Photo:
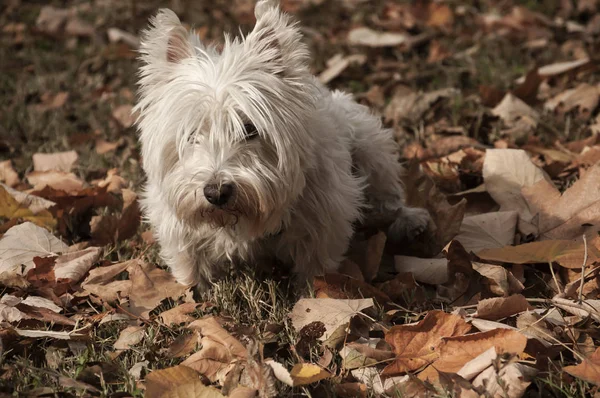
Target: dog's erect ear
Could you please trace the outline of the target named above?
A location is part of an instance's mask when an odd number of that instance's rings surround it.
[[[255,7],[256,24],[252,32],[248,35],[246,42],[255,51],[262,56],[265,61],[278,69],[277,73],[281,73],[287,77],[294,77],[308,72],[308,50],[305,44],[301,41],[302,35],[296,24],[291,20],[290,16],[281,11],[277,0],[259,0]]]
[[[140,51],[142,55],[142,59],[149,64],[157,62],[165,61],[169,63],[177,63],[194,55],[194,49],[190,39],[190,34],[181,24],[180,20],[174,12],[168,9],[161,9],[154,18],[151,19],[150,26],[143,34]]]

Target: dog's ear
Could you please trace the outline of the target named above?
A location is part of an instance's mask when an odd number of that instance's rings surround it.
[[[169,63],[177,63],[194,55],[194,49],[191,41],[190,34],[182,25],[179,19],[175,13],[168,9],[160,9],[156,16],[151,19],[149,28],[143,33],[140,51],[142,55],[142,60],[149,64],[166,62]]]
[[[259,0],[255,7],[256,24],[253,30],[246,39],[246,44],[252,47],[253,52],[260,54],[263,59],[275,69],[286,77],[295,77],[301,74],[308,73],[308,49],[302,41],[302,35],[296,23],[291,20],[290,16],[281,11],[277,0]]]

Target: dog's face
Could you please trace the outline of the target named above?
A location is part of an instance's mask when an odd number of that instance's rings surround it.
[[[143,65],[141,69],[139,110],[141,114],[139,121],[144,164],[150,183],[159,184],[161,193],[181,221],[193,227],[204,225],[231,228],[251,239],[265,234],[277,232],[288,207],[297,199],[305,184],[304,173],[313,145],[306,123],[314,106],[313,81],[306,64],[307,52],[296,27],[270,1],[260,1],[256,7],[257,25],[244,39],[226,40],[222,50],[204,46],[197,37],[183,28],[175,14],[168,10],[160,11],[145,34],[141,49]]]

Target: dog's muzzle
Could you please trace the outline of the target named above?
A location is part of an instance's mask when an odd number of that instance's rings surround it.
[[[216,206],[222,206],[226,204],[231,198],[234,192],[234,188],[232,184],[226,183],[221,185],[213,184],[209,184],[205,186],[203,191],[204,195],[208,202]]]

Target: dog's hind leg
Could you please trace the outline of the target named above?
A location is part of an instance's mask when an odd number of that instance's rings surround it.
[[[379,224],[387,229],[389,239],[395,241],[414,238],[426,229],[430,218],[429,213],[424,209],[406,207],[404,189],[401,180],[403,169],[398,160],[398,147],[393,139],[391,131],[383,128],[380,119],[372,114],[368,108],[353,101],[348,95],[337,92],[333,94],[334,101],[346,114],[345,122],[349,130],[354,170],[355,174],[365,179],[366,185],[364,189],[367,207],[364,212],[363,220],[365,224]]]

